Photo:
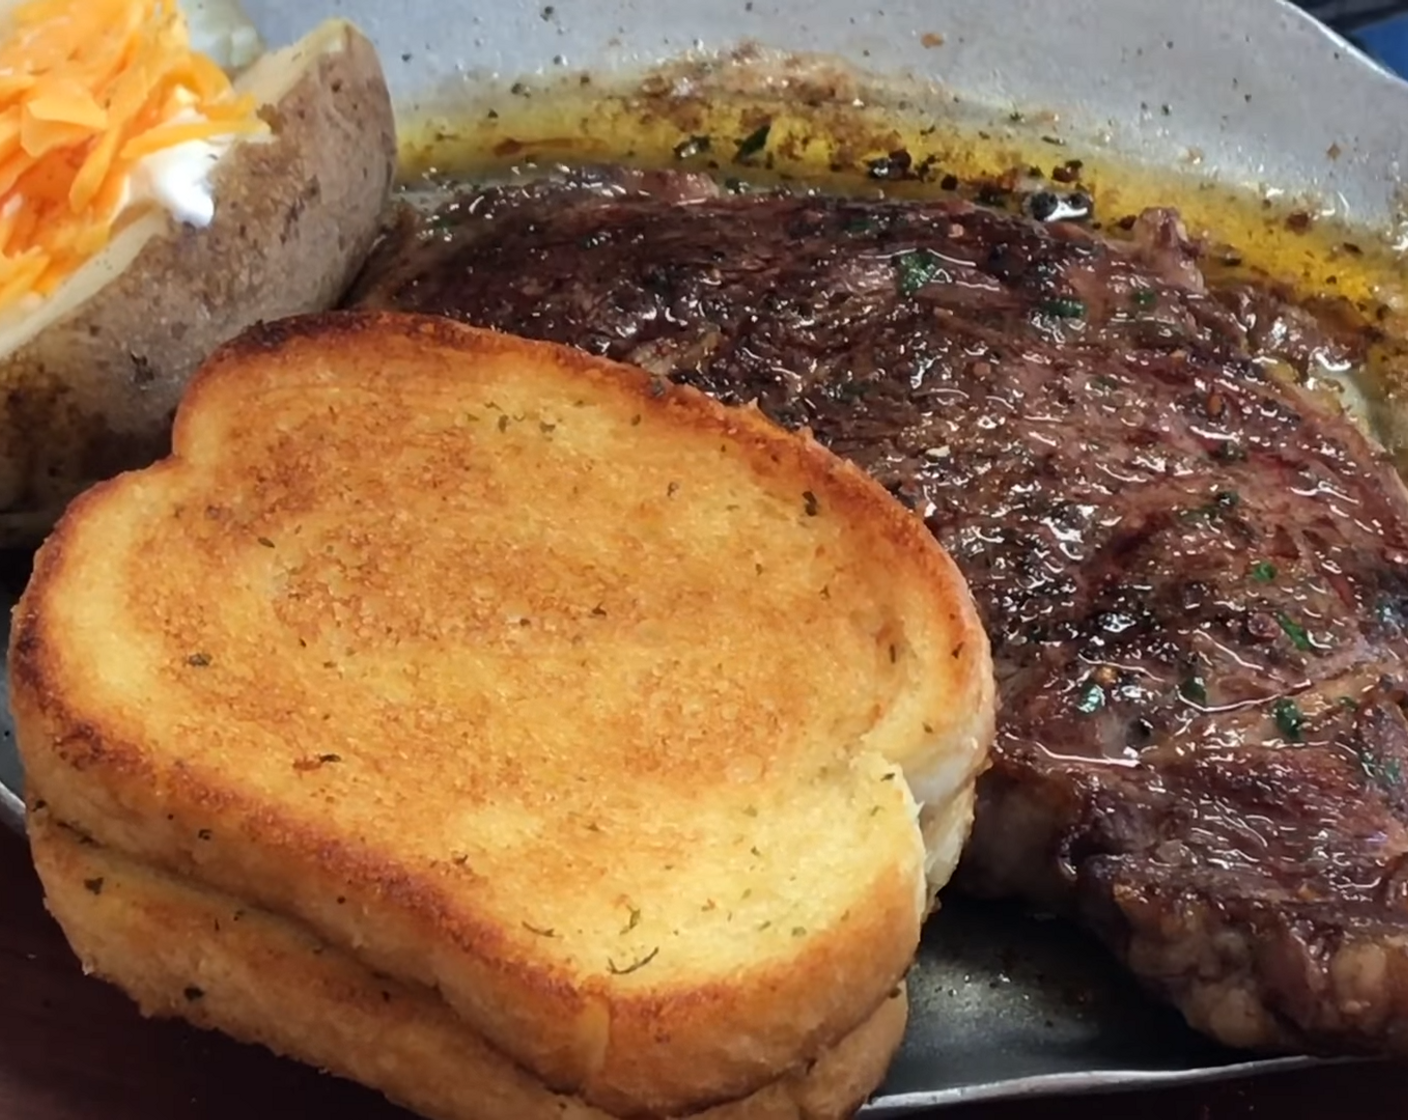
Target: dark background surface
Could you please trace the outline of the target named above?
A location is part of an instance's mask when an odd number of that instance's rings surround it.
[[[122,994],[84,976],[54,923],[47,916],[23,840],[0,828],[0,1028],[0,1120],[245,1120],[260,1112],[275,1117],[352,1120],[407,1120],[374,1094],[268,1054],[180,1024],[142,1020]],[[1246,1117],[1356,1117],[1365,1120],[1408,1116],[1408,1065],[1356,1064],[1155,1091],[961,1105],[933,1114],[949,1120],[1229,1120]],[[1408,4],[1366,0],[1307,0],[1299,6],[1324,19],[1389,68],[1408,75]]]

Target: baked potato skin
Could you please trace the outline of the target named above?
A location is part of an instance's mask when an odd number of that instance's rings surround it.
[[[190,375],[213,349],[255,322],[326,308],[335,303],[354,277],[375,238],[395,175],[397,151],[393,112],[379,59],[370,42],[352,26],[340,21],[313,32],[305,42],[313,60],[278,101],[261,112],[271,126],[272,140],[240,143],[217,165],[212,180],[217,213],[206,228],[191,228],[168,219],[165,232],[148,240],[125,271],[0,361],[0,548],[37,544],[72,496],[98,480],[146,464],[167,453],[171,418]]]

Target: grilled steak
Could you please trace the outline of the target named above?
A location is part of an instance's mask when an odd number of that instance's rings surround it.
[[[1179,1006],[1195,1026],[1237,1047],[1408,1053],[1408,681],[1408,498],[1386,458],[1313,382],[1317,370],[1354,360],[1356,340],[1263,288],[1208,283],[1172,212],[1149,211],[1117,242],[1066,222],[1048,225],[956,200],[915,203],[783,195],[723,196],[708,181],[663,175],[618,177],[469,194],[384,243],[356,295],[362,304],[435,312],[632,361],[732,401],[753,400],[784,426],[809,425],[821,441],[865,466],[923,517],[964,568],[991,634],[1003,700],[999,745],[961,877],[968,890],[1021,897],[1082,919],[1152,988]]]

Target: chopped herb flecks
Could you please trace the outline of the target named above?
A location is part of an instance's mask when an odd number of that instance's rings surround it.
[[[1275,580],[1277,573],[1277,568],[1272,562],[1264,560],[1255,564],[1251,570],[1251,577],[1255,582],[1269,583]]]
[[[1283,698],[1277,701],[1272,707],[1272,716],[1279,731],[1291,742],[1301,742],[1304,717],[1298,705],[1292,700]]]
[[[1291,640],[1295,647],[1301,651],[1309,651],[1313,649],[1313,644],[1306,628],[1298,623],[1283,612],[1278,612],[1276,616],[1278,624]]]
[[[1092,714],[1102,709],[1106,702],[1106,694],[1104,688],[1094,681],[1088,681],[1081,690],[1075,704],[1077,711],[1083,714]]]
[[[628,975],[648,965],[659,953],[660,948],[656,947],[643,957],[625,966],[619,966],[608,957],[608,970],[614,975]]]
[[[1146,309],[1152,307],[1157,301],[1157,293],[1151,289],[1141,288],[1131,293],[1131,301],[1137,308]]]
[[[735,161],[743,161],[760,152],[765,148],[769,138],[771,126],[771,121],[764,123],[739,142],[735,157]]]
[[[1361,767],[1366,777],[1375,785],[1385,793],[1395,793],[1401,791],[1403,784],[1403,773],[1400,761],[1395,758],[1385,758],[1377,751],[1366,746],[1357,751]]]
[[[918,249],[906,253],[894,259],[900,293],[905,296],[912,296],[943,274],[943,260],[938,254],[926,249]]]
[[[1205,705],[1208,699],[1205,681],[1201,676],[1194,674],[1185,678],[1180,686],[1180,695],[1189,702],[1199,705]]]

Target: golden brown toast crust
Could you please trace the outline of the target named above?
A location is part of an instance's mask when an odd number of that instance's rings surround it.
[[[376,969],[441,990],[458,1015],[549,1084],[614,1112],[680,1112],[751,1092],[846,1037],[887,995],[913,958],[920,920],[918,832],[886,751],[908,768],[919,742],[940,742],[972,780],[991,734],[992,680],[985,638],[961,577],[921,524],[857,469],[747,411],[578,352],[415,317],[341,314],[270,324],[220,351],[197,376],[177,416],[171,459],[80,496],[41,551],[11,634],[11,695],[23,762],[58,814],[114,847],[300,920]],[[858,679],[869,689],[826,715],[828,738],[796,749],[790,737]],[[789,916],[829,889],[845,896],[813,924]],[[592,728],[591,750],[576,753],[557,732],[578,721]],[[737,531],[719,494],[722,477],[751,523]],[[601,642],[603,659],[574,679],[575,651]],[[515,489],[520,471],[549,495],[541,510]],[[470,689],[475,642],[499,656]],[[637,648],[653,626],[672,672]],[[513,644],[529,631],[535,645],[520,681]],[[501,489],[516,503],[463,527]],[[565,581],[550,581],[556,548],[578,564]],[[558,451],[575,456],[572,469],[534,475]],[[508,449],[485,459],[463,449],[490,446],[498,433]],[[541,679],[550,694],[498,695]],[[654,575],[638,587],[624,566],[640,563]],[[604,516],[574,523],[578,500]],[[485,601],[467,605],[483,572]],[[684,805],[657,819],[655,804]]]
[[[611,1116],[576,1099],[551,1092],[465,1027],[434,993],[379,976],[295,924],[226,896],[148,868],[89,842],[41,809],[30,818],[30,841],[49,907],[87,970],[127,991],[147,1016],[179,1018],[214,1029],[369,1086],[434,1120],[612,1120]],[[749,1096],[696,1114],[697,1120],[837,1120],[851,1115],[879,1083],[905,1029],[906,1001],[902,989],[831,1051]]]

